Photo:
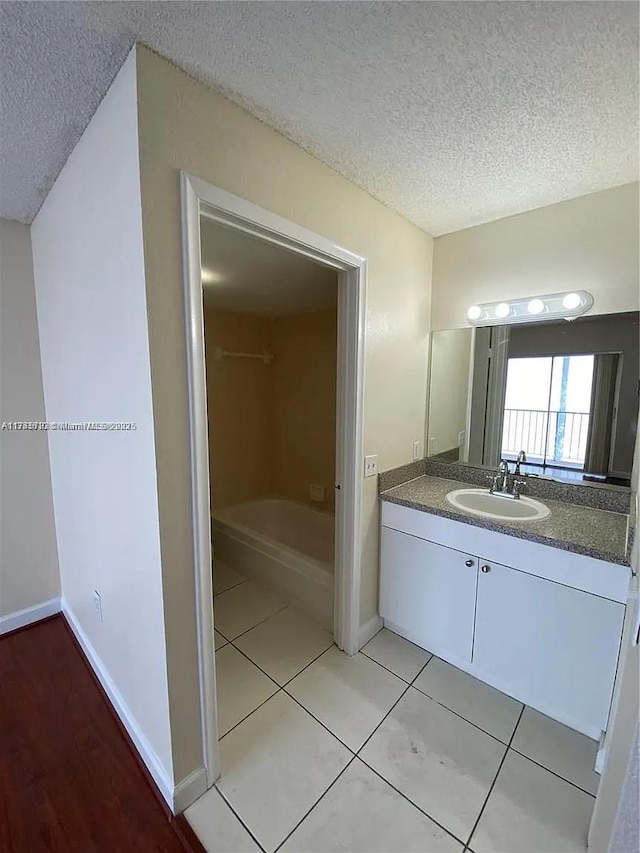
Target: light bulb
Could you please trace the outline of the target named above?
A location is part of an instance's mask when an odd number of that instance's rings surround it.
[[[511,312],[511,307],[507,303],[503,302],[497,305],[495,309],[495,316],[502,319],[507,317]]]
[[[529,313],[533,315],[537,315],[543,312],[545,308],[544,302],[540,299],[532,299],[528,304],[527,309]]]
[[[472,321],[478,320],[482,315],[482,310],[479,306],[473,305],[468,309],[467,314],[468,319]]]
[[[567,294],[563,299],[562,303],[564,308],[569,310],[573,310],[579,307],[582,303],[582,299],[578,293],[573,292]]]

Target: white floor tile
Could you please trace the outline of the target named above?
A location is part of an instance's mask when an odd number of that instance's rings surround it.
[[[344,743],[354,751],[358,750],[406,688],[407,684],[362,654],[350,657],[334,646],[326,652],[291,682],[286,689],[293,696]]]
[[[308,617],[290,607],[273,616],[238,639],[236,645],[275,681],[282,685],[291,679],[316,657],[333,644],[333,638],[331,634]]]
[[[597,742],[528,707],[526,707],[512,744],[514,749],[587,791],[596,795],[600,776],[593,770],[598,746]]]
[[[362,652],[388,669],[407,682],[411,682],[430,659],[433,655],[387,629],[383,629],[363,647]]]
[[[280,844],[335,779],[351,758],[350,752],[288,696],[280,691],[232,731],[220,742],[222,777],[218,785],[222,793],[265,849],[270,853]]]
[[[213,584],[214,596],[245,581],[245,579],[239,572],[223,563],[214,560],[213,567]]]
[[[245,582],[215,596],[214,601],[214,621],[216,629],[228,639],[232,640],[287,606],[273,594],[250,582]]]
[[[394,853],[459,853],[463,850],[461,845],[412,805],[372,771],[356,758],[344,772],[282,847],[282,853]]]
[[[587,850],[587,836],[594,800],[591,796],[510,750],[504,763],[477,828],[470,843],[476,853],[495,853],[502,850],[511,853],[566,853]]]
[[[260,849],[226,803],[216,788],[211,788],[186,810],[185,816],[208,853],[257,853]]]
[[[221,738],[235,725],[253,711],[278,689],[277,685],[272,681],[229,643],[216,653],[216,676],[218,711],[218,734]]]
[[[219,632],[214,630],[214,649],[217,650],[223,646],[226,645],[227,641]]]
[[[480,812],[506,749],[504,745],[411,687],[361,752],[361,758],[423,810],[458,838],[465,842]]]
[[[505,743],[509,742],[523,707],[521,703],[438,658],[434,658],[415,681],[414,686],[429,696]]]

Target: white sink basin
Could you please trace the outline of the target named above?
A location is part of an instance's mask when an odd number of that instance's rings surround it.
[[[486,489],[474,489],[462,489],[451,491],[446,495],[448,502],[457,508],[478,516],[500,520],[523,521],[537,521],[550,516],[550,510],[543,503],[523,495],[518,499],[512,499],[493,495]]]

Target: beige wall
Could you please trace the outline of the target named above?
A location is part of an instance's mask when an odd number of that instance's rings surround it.
[[[176,778],[183,778],[200,763],[198,686],[187,415],[187,377],[184,323],[179,175],[181,169],[289,219],[368,259],[364,403],[364,453],[378,453],[380,470],[409,462],[413,442],[424,437],[433,239],[276,132],[147,49],[138,48],[140,156],[147,291],[161,533],[162,559],[173,744]],[[376,478],[363,480],[361,590],[361,623],[365,622],[378,611],[378,507]]]
[[[430,370],[428,426],[426,455],[430,456],[459,447],[458,439],[460,431],[466,431],[469,390],[469,378],[472,329],[464,329],[443,331],[432,334],[432,342]]]
[[[43,431],[1,431],[0,436],[1,531],[0,570],[0,618],[60,596],[60,588],[47,433]],[[29,226],[0,219],[0,421],[45,421],[45,414]]]
[[[337,330],[337,311],[318,312],[272,318],[205,308],[205,317],[210,473],[212,509],[274,493],[328,510],[334,509]],[[274,353],[274,361],[269,365],[257,360],[227,358],[221,361],[214,358],[217,346],[232,351]],[[321,503],[310,501],[309,487],[312,483],[325,487],[325,501]]]
[[[638,184],[634,183],[589,195],[443,236],[435,240],[433,272],[432,329],[460,328],[467,326],[466,311],[473,303],[585,288],[593,294],[595,302],[592,312],[599,314],[638,310],[640,300],[638,268],[639,239]]]
[[[272,446],[273,452],[273,492],[298,501],[310,503],[309,488],[311,484],[323,485],[325,492],[325,502],[315,505],[322,509],[334,510],[336,415],[337,315],[335,311],[274,318],[271,322],[271,344],[275,357],[272,376],[273,400]]]
[[[256,360],[233,358],[216,360],[215,349],[220,347],[229,351],[260,352],[270,350],[269,321],[267,317],[219,311],[205,307],[205,328],[211,497],[212,509],[269,494],[272,490],[271,409],[272,381],[272,365]]]

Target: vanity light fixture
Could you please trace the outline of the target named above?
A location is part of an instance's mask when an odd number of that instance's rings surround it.
[[[516,324],[557,319],[571,320],[583,314],[592,307],[594,300],[590,293],[580,290],[546,295],[473,305],[467,310],[467,318],[470,324],[476,326],[489,326],[505,324]]]

